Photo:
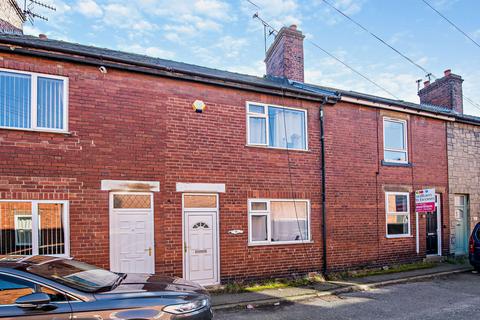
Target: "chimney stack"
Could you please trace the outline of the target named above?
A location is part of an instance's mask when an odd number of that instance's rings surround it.
[[[452,73],[450,69],[444,70],[444,75],[442,78],[438,79],[431,84],[429,80],[424,82],[424,87],[418,93],[420,99],[420,103],[430,104],[449,108],[458,113],[463,113],[463,99],[462,86],[463,80],[461,76]]]
[[[297,30],[297,25],[292,25],[289,27],[283,27],[275,37],[274,41],[266,53],[266,59],[265,59],[267,75],[286,78],[292,80],[300,82],[304,82],[304,61],[303,44],[304,36],[301,31]]]
[[[17,4],[16,0],[0,0],[0,13],[1,11],[0,20],[0,33],[19,34],[23,34],[23,25],[26,20],[26,18],[21,8]]]

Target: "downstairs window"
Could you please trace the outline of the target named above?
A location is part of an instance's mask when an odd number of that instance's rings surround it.
[[[48,255],[69,256],[68,218],[68,201],[15,201],[1,200],[0,205],[0,255]]]
[[[308,200],[279,200],[251,199],[248,204],[249,208],[249,244],[266,244],[289,243],[300,243],[311,240],[310,233],[310,204]]]

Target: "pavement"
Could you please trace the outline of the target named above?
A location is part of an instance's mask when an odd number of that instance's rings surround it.
[[[378,320],[382,319],[397,320],[448,320],[452,319],[459,320],[476,319],[480,313],[480,275],[468,272],[445,275],[423,280],[374,288],[367,291],[359,291],[312,298],[294,303],[288,302],[282,302],[278,305],[257,307],[250,309],[244,308],[219,310],[215,312],[215,320],[281,320],[294,319],[311,320],[315,319],[330,320],[345,320],[349,319],[362,320]]]
[[[295,302],[315,298],[368,290],[389,285],[405,283],[415,281],[426,280],[437,277],[445,276],[467,272],[472,270],[471,266],[462,264],[439,263],[431,268],[402,272],[348,279],[340,281],[328,281],[320,283],[307,287],[291,287],[275,289],[270,289],[254,292],[250,292],[231,294],[217,294],[212,296],[212,304],[214,310],[223,310],[235,308],[253,308],[276,305],[287,302]]]

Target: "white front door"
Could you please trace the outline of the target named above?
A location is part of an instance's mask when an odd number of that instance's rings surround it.
[[[192,201],[184,201],[184,273],[186,279],[194,281],[203,285],[219,284],[218,267],[218,234],[217,219],[218,213],[216,195],[185,195],[185,197],[191,197]],[[199,208],[189,208],[189,204],[201,207]],[[211,197],[212,201],[202,197]]]
[[[110,193],[110,265],[111,271],[117,272],[134,273],[154,273],[154,248],[153,225],[153,194],[149,193],[122,193]]]

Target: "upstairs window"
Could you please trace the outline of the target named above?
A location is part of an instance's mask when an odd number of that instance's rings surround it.
[[[284,107],[267,105],[256,103],[247,103],[247,115],[248,145],[266,146],[267,147],[287,149],[303,150],[307,150],[307,139],[306,110],[288,108]]]
[[[13,72],[2,69],[0,72],[0,127],[5,128],[42,130],[49,131],[67,131],[67,78],[54,76],[23,72],[17,71]]]
[[[407,122],[404,120],[400,120],[388,118],[384,118],[383,122],[384,134],[384,161],[388,162],[403,163],[408,163],[407,140]]]

